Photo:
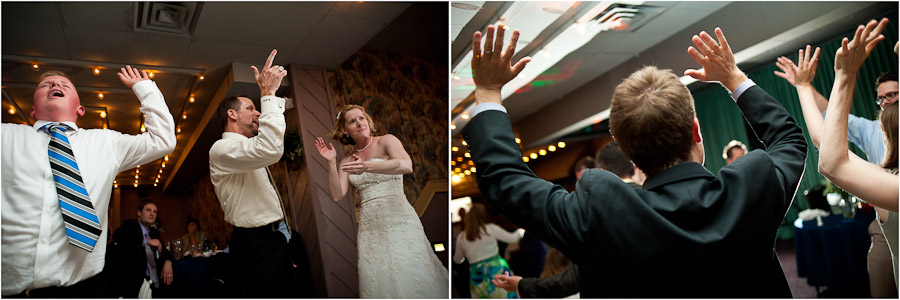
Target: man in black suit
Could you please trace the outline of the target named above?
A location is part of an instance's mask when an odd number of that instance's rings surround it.
[[[138,219],[125,220],[113,235],[113,242],[108,246],[106,267],[109,283],[118,297],[137,298],[145,279],[156,297],[164,296],[159,293],[165,290],[160,288],[169,286],[173,281],[172,256],[160,241],[160,232],[152,226],[156,221],[158,208],[154,200],[146,199],[139,203],[137,213]]]
[[[481,32],[475,32],[472,63],[477,107],[463,132],[478,170],[477,181],[486,201],[510,220],[560,250],[581,267],[598,271],[592,275],[582,274],[582,297],[792,297],[774,250],[775,234],[793,198],[803,172],[807,148],[801,130],[783,107],[739,70],[721,29],[715,29],[718,42],[705,32],[694,36],[688,54],[704,68],[699,70],[688,70],[684,73],[702,81],[718,81],[729,91],[766,150],[755,150],[726,166],[715,176],[702,166],[705,154],[690,92],[671,71],[645,67],[624,80],[615,90],[610,110],[610,129],[623,151],[648,177],[641,190],[634,190],[611,172],[599,170],[588,170],[571,193],[536,176],[524,163],[501,99],[500,88],[524,69],[529,57],[511,65],[518,34],[516,30],[508,47],[503,52],[504,27],[498,28],[495,42],[492,24],[487,30],[485,47],[481,48]]]

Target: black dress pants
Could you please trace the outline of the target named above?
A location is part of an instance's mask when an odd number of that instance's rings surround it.
[[[234,297],[273,298],[298,298],[297,282],[288,251],[288,244],[285,236],[277,230],[279,222],[255,228],[247,228],[235,227],[230,240],[229,247],[233,263],[232,275],[225,284],[234,290]]]

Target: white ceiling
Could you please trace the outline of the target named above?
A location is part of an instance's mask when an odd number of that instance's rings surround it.
[[[526,148],[544,145],[583,127],[584,120],[592,121],[608,108],[613,89],[622,79],[641,66],[652,65],[672,69],[677,75],[689,68],[694,68],[696,64],[685,52],[692,44],[689,37],[703,30],[710,32],[717,26],[722,27],[735,53],[764,42],[770,49],[753,55],[739,66],[746,69],[773,59],[777,56],[792,53],[807,43],[816,43],[852,28],[854,24],[858,24],[897,8],[897,3],[851,2],[661,2],[650,1],[643,4],[654,7],[658,14],[638,28],[603,32],[581,48],[569,54],[551,68],[570,71],[565,76],[554,78],[554,84],[520,90],[504,100],[514,125]],[[481,12],[470,18],[470,22],[463,25],[466,29],[483,30],[491,19],[488,15],[503,14],[502,10],[491,9]],[[471,38],[456,38],[451,48],[466,50],[453,52],[454,68],[458,62],[458,57],[470,50]],[[466,121],[458,117],[471,104],[471,99],[452,109],[457,134]],[[792,29],[800,35],[790,39],[772,38]],[[540,58],[532,53],[524,53],[519,56],[530,55],[535,59]],[[461,32],[458,37],[468,37],[471,33]],[[458,136],[454,136],[454,145],[459,145]],[[458,9],[451,6],[451,15]]]
[[[197,6],[200,13],[193,15],[196,23],[190,35],[178,35],[135,29],[140,2],[2,2],[2,42],[3,122],[26,123],[34,86],[40,73],[52,69],[62,70],[72,76],[82,102],[90,113],[78,121],[80,127],[97,128],[107,121],[111,129],[130,134],[140,133],[139,104],[131,91],[123,87],[114,73],[126,64],[159,71],[154,79],[164,95],[170,110],[182,131],[178,136],[178,143],[170,158],[184,155],[190,137],[211,100],[212,93],[203,94],[205,85],[219,86],[232,63],[262,65],[271,49],[279,49],[274,64],[297,64],[335,69],[348,58],[361,49],[417,56],[446,62],[447,3],[351,2],[253,2],[151,3],[155,5]],[[141,184],[152,182],[152,177],[160,168],[161,160],[144,167]],[[133,172],[124,172],[118,176],[119,183],[133,184]],[[99,77],[90,73],[93,66],[103,67]],[[12,115],[8,113],[14,100],[20,110]],[[105,108],[110,118],[103,120],[98,114]],[[41,64],[40,72],[31,70],[30,63]],[[196,93],[196,103],[187,103],[191,92]],[[165,180],[172,168],[167,165],[161,183]],[[99,91],[106,92],[103,101],[95,97]],[[209,75],[202,83],[198,78],[199,73]],[[179,119],[182,111],[188,115],[187,119]]]

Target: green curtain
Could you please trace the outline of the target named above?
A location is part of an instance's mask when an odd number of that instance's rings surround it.
[[[693,94],[703,136],[706,156],[705,167],[715,174],[725,163],[722,154],[723,147],[731,140],[739,140],[753,150],[747,134],[747,126],[736,106],[731,101],[725,89],[717,85],[712,85],[697,91]],[[797,195],[783,222],[782,228],[779,232],[779,238],[793,238],[793,222],[797,217],[797,213],[809,207],[803,195],[806,190],[817,184],[824,182],[825,178],[817,172],[818,160],[818,151],[813,145],[807,131],[796,91],[786,80],[774,75],[774,71],[778,70],[774,59],[759,68],[745,71],[753,81],[780,102],[802,127],[809,146],[804,175],[800,183]],[[859,72],[851,111],[854,115],[870,119],[876,119],[879,110],[875,103],[876,93],[874,89],[875,79],[884,72],[898,72],[898,56],[892,51],[897,40],[897,10],[881,17],[888,17],[891,21],[883,33],[885,38],[875,49],[861,68]],[[840,46],[842,37],[852,38],[855,28],[842,34],[812,46],[821,48],[819,63],[813,85],[824,97],[829,97],[834,79],[833,65],[835,53]],[[796,62],[798,49],[794,49],[783,55]],[[864,153],[851,143],[849,148],[865,159]]]

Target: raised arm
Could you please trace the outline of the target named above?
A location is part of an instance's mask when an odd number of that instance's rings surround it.
[[[316,147],[320,155],[327,161],[328,177],[328,187],[329,195],[334,202],[337,202],[346,195],[349,185],[349,178],[347,173],[338,169],[337,158],[336,159],[337,154],[335,148],[330,143],[326,143],[320,136],[316,140]]]
[[[866,26],[860,25],[857,29],[851,42],[845,37],[835,56],[835,81],[828,106],[829,113],[825,119],[819,163],[819,172],[847,191],[874,205],[896,212],[898,211],[898,190],[900,183],[897,176],[884,172],[876,165],[857,160],[851,160],[846,150],[848,139],[847,135],[848,117],[858,70],[877,43],[884,39],[879,29],[887,25],[887,18],[880,22],[870,21]]]
[[[401,142],[394,136],[390,134],[386,134],[380,138],[378,143],[387,155],[389,159],[382,161],[367,161],[361,160],[358,156],[354,154],[353,159],[341,165],[341,170],[350,173],[362,173],[366,172],[384,174],[409,174],[413,171],[410,157],[403,147]]]
[[[782,184],[779,188],[783,191],[785,209],[793,197],[805,166],[807,144],[799,126],[781,104],[747,78],[741,70],[736,66],[731,49],[721,29],[717,27],[715,31],[718,43],[705,32],[693,37],[693,41],[703,53],[692,47],[688,49],[689,55],[702,66],[702,70],[687,70],[685,74],[704,81],[719,81],[730,91],[743,115],[750,125],[757,138],[766,146],[766,153],[773,163],[778,180]],[[741,164],[737,164],[722,169],[731,172]]]
[[[821,114],[826,110],[827,102],[823,96],[812,86],[811,82],[815,75],[820,51],[820,47],[816,47],[815,52],[811,54],[811,46],[807,45],[805,49],[800,49],[798,56],[798,64],[795,65],[792,61],[783,56],[778,58],[776,64],[783,72],[775,71],[775,75],[784,78],[796,88],[806,126],[814,146],[818,147],[820,143],[824,119]]]
[[[251,66],[261,93],[258,135],[245,140],[222,139],[213,146],[223,148],[218,151],[210,151],[210,160],[217,163],[215,167],[226,173],[236,173],[252,171],[272,164],[278,161],[284,153],[284,133],[286,125],[284,115],[284,99],[274,95],[287,72],[283,67],[272,64],[277,51],[273,50],[267,60],[263,72],[259,72],[255,66]],[[256,111],[251,107],[242,108]]]
[[[144,126],[147,131],[137,135],[130,135],[120,134],[116,142],[120,164],[118,172],[124,171],[157,159],[173,151],[176,143],[174,120],[167,106],[163,95],[154,82],[150,80],[146,72],[129,66],[121,69],[117,75],[125,86],[132,89],[142,104],[140,110],[144,115]]]
[[[514,224],[527,230],[543,241],[559,249],[575,262],[587,257],[589,247],[583,247],[587,239],[587,228],[593,219],[586,190],[570,193],[562,187],[537,177],[523,161],[521,151],[516,143],[509,117],[502,109],[500,91],[503,85],[516,76],[530,59],[524,58],[514,65],[511,61],[519,34],[516,30],[504,51],[504,25],[499,28],[489,24],[486,34],[486,43],[482,47],[480,31],[473,34],[473,50],[472,69],[476,87],[475,93],[476,113],[463,129],[463,136],[467,141],[477,170],[476,179],[486,202],[496,211],[500,212]],[[619,183],[623,191],[632,189],[610,173],[607,180]]]

